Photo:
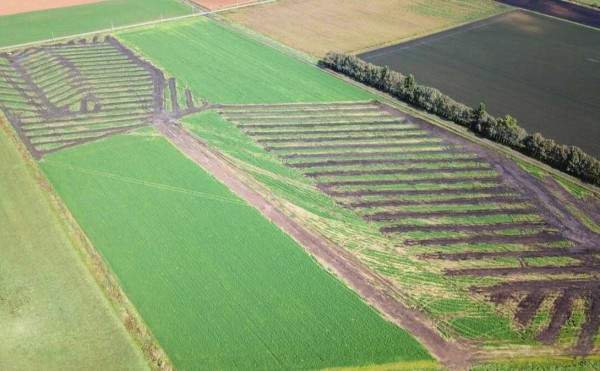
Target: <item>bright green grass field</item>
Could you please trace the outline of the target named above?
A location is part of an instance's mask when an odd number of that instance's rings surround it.
[[[21,156],[0,128],[0,347],[0,370],[32,370],[36,369],[53,370],[78,369],[94,370],[117,369],[142,370],[148,368],[141,354],[79,256],[41,189],[29,172]]]
[[[41,40],[52,39],[52,33],[56,37],[66,36],[131,24],[160,19],[161,15],[165,18],[190,14],[192,9],[175,0],[110,0],[101,2],[63,8],[44,10],[4,16],[0,17],[0,47]]]
[[[179,369],[310,369],[337,366],[378,364],[405,361],[425,361],[426,366],[436,365],[425,349],[404,331],[384,320],[337,279],[319,266],[298,244],[193,162],[183,156],[163,138],[146,129],[146,135],[118,136],[48,155],[41,166],[105,259],[163,347]]]
[[[318,69],[237,33],[210,19],[204,18],[158,25],[141,29],[122,31],[117,36],[177,79],[179,84],[184,84],[191,88],[196,97],[204,97],[212,103],[267,103],[369,100],[373,96]]]

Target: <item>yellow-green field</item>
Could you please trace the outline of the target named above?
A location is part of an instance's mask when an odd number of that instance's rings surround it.
[[[0,370],[28,370],[35,369],[56,370],[73,369],[100,370],[105,369],[140,370],[148,369],[141,353],[127,333],[124,326],[79,256],[56,211],[51,205],[45,192],[31,174],[37,165],[25,162],[6,133],[6,123],[0,122],[0,326]]]
[[[397,42],[441,29],[497,14],[509,8],[489,0],[373,0],[365,2],[364,0],[289,0],[257,7],[252,7],[227,14],[227,18],[302,51],[319,57],[329,51],[354,52],[378,46]]]

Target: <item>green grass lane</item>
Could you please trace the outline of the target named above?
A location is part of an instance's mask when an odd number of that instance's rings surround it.
[[[107,262],[163,347],[179,369],[191,369],[200,366],[210,369],[288,369],[377,364],[411,361],[432,360],[425,349],[407,333],[384,320],[337,279],[319,266],[300,246],[212,177],[150,129],[132,135],[113,137],[49,155],[41,166]]]
[[[70,7],[37,11],[4,16],[0,17],[0,47],[43,40],[89,32],[148,21],[161,19],[161,14],[164,18],[191,14],[190,8],[175,0],[109,0],[101,2]]]
[[[76,369],[96,370],[115,369],[141,370],[148,369],[140,351],[127,333],[124,326],[81,259],[44,191],[37,183],[28,167],[37,165],[26,163],[0,127],[0,329],[0,370],[36,369],[53,370]]]

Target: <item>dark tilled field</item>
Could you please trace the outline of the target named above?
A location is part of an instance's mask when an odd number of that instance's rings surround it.
[[[571,23],[524,11],[517,11],[481,22],[402,44],[385,48],[360,55],[366,61],[380,65],[386,65],[405,74],[413,73],[419,83],[435,87],[459,101],[474,107],[481,102],[486,103],[488,111],[495,115],[511,114],[530,132],[538,132],[563,144],[576,145],[592,155],[600,157],[600,82],[600,31]]]
[[[425,252],[417,253],[421,260],[442,264],[446,277],[469,278],[506,278],[506,282],[494,285],[474,285],[471,291],[498,305],[512,304],[517,308],[513,320],[519,326],[527,328],[542,306],[550,307],[548,324],[538,330],[537,339],[544,344],[554,344],[565,325],[575,314],[575,307],[583,309],[577,315],[584,316],[574,349],[577,353],[587,353],[594,348],[593,340],[599,329],[598,315],[600,296],[597,278],[600,271],[599,246],[600,237],[571,215],[565,204],[578,201],[558,199],[571,197],[552,181],[541,181],[527,173],[512,161],[390,107],[376,102],[357,102],[343,105],[330,104],[219,106],[220,113],[266,149],[277,154],[288,167],[297,169],[315,180],[320,189],[334,198],[337,203],[359,214],[362,218],[379,226],[381,233],[400,242],[402,247]],[[480,250],[483,244],[503,247]]]

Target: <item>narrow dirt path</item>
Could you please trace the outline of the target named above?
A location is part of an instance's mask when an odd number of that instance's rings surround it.
[[[453,370],[467,369],[474,350],[464,345],[444,339],[422,313],[417,310],[406,307],[395,299],[396,290],[393,285],[364,266],[347,250],[315,235],[304,228],[286,214],[273,202],[263,195],[270,193],[267,189],[227,161],[219,152],[175,122],[156,121],[154,124],[160,133],[171,142],[174,146],[251,205],[260,211],[266,217],[298,242],[323,265],[339,277],[368,303],[378,309],[387,319],[406,330],[417,339],[447,368]]]

